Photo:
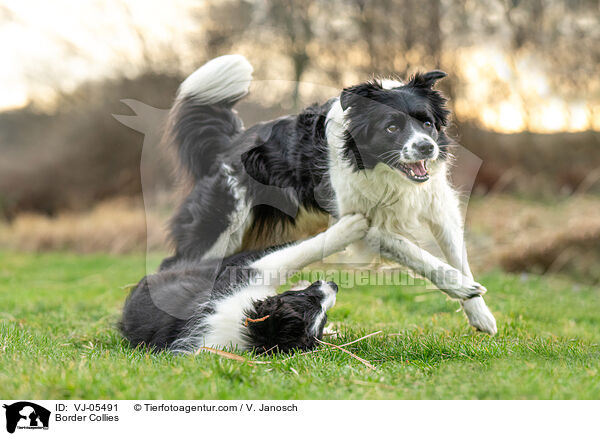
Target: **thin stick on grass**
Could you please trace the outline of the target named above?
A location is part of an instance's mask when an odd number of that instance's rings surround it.
[[[381,329],[380,331],[374,332],[362,337],[350,342],[340,345],[338,346],[343,347],[350,345],[368,338],[376,335],[382,333]]]
[[[239,355],[209,347],[199,347],[195,353],[196,355],[203,351],[218,355],[233,360],[243,362],[261,364],[270,364],[277,361],[249,360]],[[341,345],[336,345],[315,339],[322,344],[329,345],[332,347],[340,349],[349,354],[373,369],[377,369],[365,360],[342,348],[343,347],[359,342],[368,338],[382,333],[382,331],[378,331],[369,334],[357,339]],[[293,355],[282,360],[279,362],[284,362],[292,358],[299,356],[306,355],[329,349],[330,348],[321,348]],[[263,355],[276,348],[276,346],[263,352],[256,356]]]
[[[339,347],[343,347],[359,342],[368,338],[376,335],[382,333],[382,331],[377,331],[347,343],[339,345]],[[329,349],[330,348],[320,348],[297,354],[296,354],[287,358],[282,360],[282,362],[286,361],[295,357],[300,356],[316,353],[322,351]]]
[[[271,351],[278,348],[278,346],[277,344],[272,347],[263,351],[260,353],[256,355],[256,357],[264,355],[266,355]]]
[[[323,341],[320,340],[315,338],[317,342],[334,347],[347,354],[359,361],[372,370],[376,370],[376,369],[372,364],[347,350],[337,345]]]

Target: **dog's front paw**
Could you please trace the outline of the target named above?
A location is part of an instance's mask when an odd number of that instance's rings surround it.
[[[479,331],[487,333],[493,336],[497,333],[496,321],[493,315],[485,303],[484,299],[481,296],[462,301],[461,304],[471,326],[472,326]]]
[[[341,217],[339,221],[331,227],[332,232],[335,236],[337,238],[347,244],[360,240],[364,238],[369,228],[369,221],[361,214],[354,214]]]

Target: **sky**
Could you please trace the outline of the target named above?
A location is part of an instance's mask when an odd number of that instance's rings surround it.
[[[189,46],[189,33],[197,29],[191,15],[191,3],[184,0],[161,1],[157,0],[51,0],[0,0],[0,56],[3,66],[0,70],[0,110],[23,107],[33,98],[39,103],[51,105],[57,88],[69,91],[82,82],[117,74],[136,75],[143,58],[138,31],[142,33],[149,47],[176,47],[177,51],[184,53],[194,48]],[[478,119],[486,127],[503,132],[518,132],[526,127],[541,132],[586,130],[591,127],[600,131],[600,111],[584,101],[564,101],[553,94],[542,73],[525,64],[519,67],[529,72],[518,78],[512,77],[504,56],[500,50],[492,46],[468,48],[455,55],[462,57],[462,77],[466,80],[464,97],[455,103],[455,110],[464,116]],[[507,82],[518,83],[518,89],[533,93],[529,96],[513,92],[499,101],[481,78],[492,76]],[[182,65],[182,69],[191,71],[196,66]]]
[[[188,2],[177,0],[164,1],[152,0],[128,0],[124,1],[88,0],[81,1],[55,0],[48,1],[32,0],[1,0],[0,8],[0,50],[3,66],[0,70],[0,110],[26,105],[30,96],[37,99],[52,98],[52,83],[71,90],[83,81],[112,75],[119,71],[135,75],[135,69],[140,63],[142,54],[138,37],[131,27],[139,27],[150,45],[165,44],[184,46],[186,33],[193,27],[188,12]]]

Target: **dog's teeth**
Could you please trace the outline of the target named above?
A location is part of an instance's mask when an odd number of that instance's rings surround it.
[[[411,168],[409,172],[410,176],[414,177],[415,175],[414,171],[413,171]]]

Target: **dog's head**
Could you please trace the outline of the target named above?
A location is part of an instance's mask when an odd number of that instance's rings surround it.
[[[344,89],[340,96],[340,104],[343,110],[346,129],[344,141],[344,156],[351,161],[357,170],[373,168],[380,162],[402,172],[410,180],[418,183],[428,181],[431,171],[435,171],[436,163],[446,158],[448,145],[451,143],[444,130],[448,122],[449,112],[445,106],[446,100],[440,92],[433,89],[435,83],[447,75],[441,71],[432,71],[414,76],[405,84],[389,80],[368,82]]]
[[[285,352],[295,349],[308,350],[316,344],[315,338],[321,339],[327,318],[326,312],[335,304],[338,287],[335,283],[320,280],[301,290],[291,290],[266,299],[255,302],[252,309],[245,314],[246,335],[252,348],[258,351]]]

